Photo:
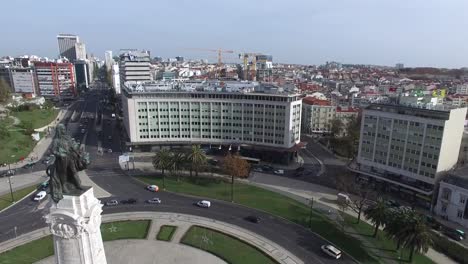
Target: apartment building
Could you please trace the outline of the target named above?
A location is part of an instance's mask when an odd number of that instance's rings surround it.
[[[35,62],[34,65],[37,79],[38,89],[39,94],[45,97],[54,97],[57,99],[71,98],[77,95],[75,80],[75,73],[73,64],[68,62]]]
[[[239,146],[252,145],[278,150],[285,150],[293,148],[300,141],[301,99],[298,94],[282,91],[273,87],[263,87],[254,83],[240,82],[224,82],[214,81],[197,83],[191,82],[179,83],[173,82],[169,83],[163,82],[142,84],[122,89],[122,101],[125,127],[129,138],[129,144],[135,145],[208,144],[231,145]]]
[[[382,184],[384,189],[404,192],[413,197],[419,195],[422,199],[430,200],[436,182],[439,176],[443,175],[454,167],[457,163],[467,109],[461,108],[444,111],[423,109],[397,105],[372,104],[363,111],[362,116],[359,152],[355,163],[350,164],[350,170],[360,173],[366,179]]]
[[[10,73],[13,89],[16,93],[20,93],[26,96],[31,97],[36,95],[37,91],[35,76],[33,69],[28,67],[29,68],[12,67],[10,69]]]
[[[445,178],[440,181],[437,203],[433,211],[438,215],[447,220],[458,223],[467,228],[468,228],[468,167],[463,167],[452,172]]]

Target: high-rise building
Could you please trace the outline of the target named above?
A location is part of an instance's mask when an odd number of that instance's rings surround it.
[[[120,94],[121,92],[120,78],[119,73],[119,67],[117,64],[113,64],[111,70],[113,86],[114,89],[116,94]]]
[[[52,97],[57,99],[61,99],[75,97],[77,94],[75,83],[75,73],[73,64],[68,62],[35,62],[34,65],[37,78],[39,94],[46,97]]]
[[[85,44],[81,42],[77,42],[75,45],[76,55],[76,60],[83,60],[87,59],[86,47]]]
[[[75,35],[69,34],[59,34],[57,37],[59,49],[60,56],[62,57],[66,57],[69,61],[74,62],[77,58],[77,53],[76,44],[79,43],[79,37]]]
[[[402,63],[397,63],[395,66],[396,69],[403,69],[404,68],[404,64]]]
[[[89,63],[85,60],[76,60],[74,64],[75,68],[75,71],[77,88],[81,89],[88,88],[90,81],[90,74],[88,64]]]
[[[112,66],[114,62],[113,58],[113,54],[112,51],[108,50],[110,51],[105,51],[105,64],[107,69],[110,70],[111,70]]]
[[[28,96],[35,96],[37,92],[34,72],[32,68],[12,67],[14,68],[10,68],[10,71],[13,89],[14,89],[15,93],[20,93],[24,94]]]
[[[151,81],[150,64],[150,55],[146,52],[142,52],[134,50],[128,50],[120,54],[119,68],[121,86],[128,82],[129,83],[138,83],[142,82]]]
[[[269,81],[270,78],[272,74],[272,70],[273,66],[272,61],[272,56],[270,55],[257,55],[256,58],[256,77],[258,81]]]
[[[450,109],[446,111],[421,109],[397,105],[372,104],[363,110],[362,117],[359,150],[356,162],[350,165],[350,169],[361,174],[364,180],[370,180],[378,184],[382,182],[385,189],[404,192],[413,197],[417,196],[430,199],[438,178],[450,170],[457,164],[464,126],[467,108]]]

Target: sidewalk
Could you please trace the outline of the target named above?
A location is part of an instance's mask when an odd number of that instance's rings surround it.
[[[35,129],[35,131],[43,131],[49,127],[50,127],[50,132],[49,136],[45,136],[41,138],[31,152],[22,160],[12,164],[10,164],[11,169],[18,169],[31,162],[31,161],[36,162],[40,161],[42,157],[47,151],[53,139],[53,135],[55,126],[61,121],[66,112],[66,111],[61,110],[53,122],[48,125],[38,129]],[[59,121],[56,120],[59,119]]]

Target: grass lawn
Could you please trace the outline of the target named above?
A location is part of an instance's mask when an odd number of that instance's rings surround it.
[[[50,256],[54,255],[54,249],[52,236],[48,236],[43,238],[42,238],[23,245],[17,247],[9,251],[0,254],[0,263],[5,264],[30,264]]]
[[[27,157],[28,155],[33,149],[36,143],[36,142],[32,140],[31,136],[25,135],[22,130],[18,130],[18,127],[15,126],[10,128],[10,135],[4,138],[0,138],[0,145],[2,149],[0,152],[0,163],[13,163],[18,161],[22,157]],[[4,119],[1,119],[0,122],[4,122]],[[14,157],[11,156],[14,155]]]
[[[15,200],[16,201],[17,201],[24,197],[33,191],[37,189],[37,185],[35,185],[33,186],[27,187],[13,192],[13,196]],[[7,207],[12,204],[11,195],[9,192],[8,194],[7,194],[0,196],[0,210],[1,210]],[[13,178],[16,177],[15,175]]]
[[[249,207],[259,209],[275,215],[277,215],[304,226],[308,226],[308,221],[310,209],[303,204],[297,201],[274,192],[246,184],[236,183],[234,189],[234,198],[235,202]],[[344,233],[324,215],[318,212],[314,211],[312,217],[312,224],[311,229],[332,242],[361,262],[376,262],[376,260],[368,254],[360,241]],[[196,181],[189,178],[181,178],[180,183],[174,179],[166,177],[166,189],[170,191],[223,200],[230,201],[230,184],[220,180],[205,179],[201,178]],[[149,184],[155,184],[162,187],[162,179],[149,176],[143,176],[137,178]]]
[[[409,250],[405,249],[402,252],[394,250],[396,249],[396,243],[392,240],[387,238],[384,232],[380,230],[379,231],[376,238],[372,236],[374,232],[374,227],[362,221],[358,225],[355,217],[349,215],[345,215],[345,221],[347,227],[351,227],[360,235],[376,248],[385,253],[387,256],[392,258],[397,262],[401,252],[401,256],[402,261],[407,262],[409,259]],[[413,263],[428,264],[435,263],[427,257],[416,252],[413,256]],[[378,258],[380,256],[375,256]]]
[[[40,128],[45,126],[52,122],[56,118],[58,114],[58,110],[56,109],[50,108],[52,109],[36,109],[31,111],[11,112],[11,116],[12,115],[16,117],[21,121],[24,122],[30,122],[32,123],[34,128]]]
[[[168,225],[162,225],[156,237],[157,240],[167,241],[171,241],[172,238],[177,228],[176,226]]]
[[[258,249],[233,237],[214,230],[197,226],[192,226],[182,238],[181,243],[184,244],[207,251],[217,256],[231,264],[255,264],[259,263],[266,264],[276,264],[277,262],[271,259]]]
[[[101,232],[103,241],[108,241],[122,239],[146,239],[147,235],[150,225],[151,220],[138,220],[134,221],[121,221],[106,223],[101,224]]]

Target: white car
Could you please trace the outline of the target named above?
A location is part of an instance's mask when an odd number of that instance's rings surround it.
[[[154,204],[160,204],[161,202],[160,198],[153,198],[149,200],[147,200],[147,203]]]
[[[150,191],[155,192],[159,191],[159,187],[156,185],[149,185],[145,188]]]
[[[283,175],[284,174],[284,170],[280,169],[279,170],[275,170],[274,173],[278,175]]]
[[[40,201],[46,197],[47,195],[48,194],[44,191],[39,191],[41,192],[38,192],[34,198],[34,201]]]
[[[199,201],[195,204],[198,206],[204,208],[209,208],[211,206],[211,202],[206,200],[202,200],[200,201]]]
[[[331,245],[322,245],[321,248],[322,251],[326,254],[336,259],[342,258],[341,257],[342,252],[338,249],[335,247]]]
[[[111,200],[107,202],[104,204],[107,206],[113,206],[118,205],[118,201],[116,200]]]

